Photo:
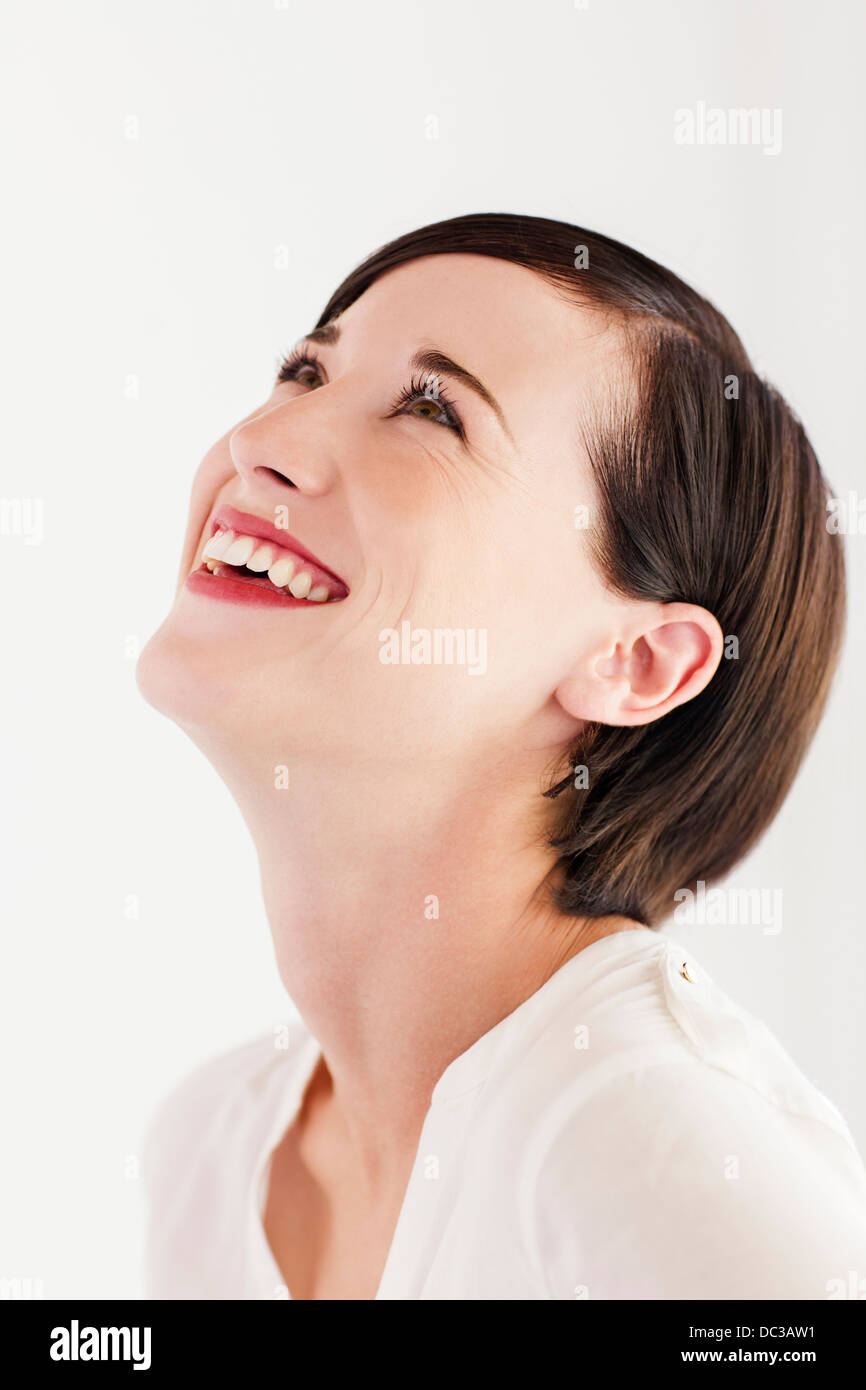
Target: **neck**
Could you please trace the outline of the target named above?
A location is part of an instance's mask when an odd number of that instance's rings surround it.
[[[637,925],[622,918],[588,920],[562,916],[550,904],[546,886],[554,861],[543,834],[536,772],[531,796],[512,767],[446,775],[441,767],[385,767],[379,762],[355,766],[293,765],[288,789],[274,788],[273,760],[263,757],[255,768],[224,749],[208,747],[206,751],[236,798],[257,846],[266,908],[282,982],[306,1024],[320,1044],[330,1078],[331,1093],[362,1162],[372,1169],[416,1143],[434,1086],[450,1062],[533,993],[572,956],[599,937]]]

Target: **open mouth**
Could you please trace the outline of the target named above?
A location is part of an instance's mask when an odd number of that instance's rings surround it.
[[[324,604],[340,601],[348,595],[348,588],[341,580],[312,558],[305,548],[282,532],[279,542],[274,538],[276,530],[263,520],[225,509],[231,516],[218,515],[213,521],[211,535],[202,552],[202,563],[190,578],[197,581],[194,587],[204,589],[212,581],[229,581],[233,590],[240,586],[260,590],[260,599],[293,604]]]

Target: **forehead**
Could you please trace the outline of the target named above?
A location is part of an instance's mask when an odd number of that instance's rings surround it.
[[[361,352],[371,364],[389,366],[405,359],[421,345],[434,345],[479,377],[499,401],[515,431],[537,420],[541,403],[556,415],[560,407],[573,421],[575,406],[589,389],[603,377],[622,350],[611,314],[577,303],[531,269],[498,259],[470,254],[438,254],[403,263],[380,276],[340,317],[342,336],[338,351],[354,356]]]

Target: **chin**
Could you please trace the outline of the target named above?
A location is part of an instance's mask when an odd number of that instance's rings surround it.
[[[308,672],[292,662],[292,679],[288,678],[285,662],[276,667],[263,661],[261,636],[247,645],[225,640],[210,630],[193,629],[176,606],[143,648],[136,667],[136,680],[141,695],[154,708],[175,723],[209,755],[230,750],[265,760],[268,767],[312,748],[326,751],[339,724],[309,694]]]
[[[189,635],[178,630],[170,615],[151,638],[140,654],[136,668],[136,679],[139,690],[146,701],[158,711],[182,726],[212,725],[222,719],[237,693],[228,689],[220,675],[212,643],[195,642]]]

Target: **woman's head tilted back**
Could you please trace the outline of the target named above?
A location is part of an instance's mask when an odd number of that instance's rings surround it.
[[[736,334],[712,306],[668,271],[618,242],[564,223],[504,213],[453,218],[405,235],[376,252],[344,281],[279,374],[269,397],[210,450],[197,475],[178,596],[171,614],[141,658],[143,692],[209,748],[244,745],[264,769],[284,762],[319,787],[348,765],[369,766],[378,793],[366,810],[374,825],[405,787],[437,835],[447,824],[448,797],[475,800],[479,816],[511,851],[522,816],[527,844],[548,842],[557,906],[572,916],[624,915],[654,925],[674,909],[674,892],[729,871],[768,826],[791,784],[824,705],[844,622],[842,541],[827,530],[826,485],[802,427],[779,395],[756,375]],[[262,606],[210,597],[204,550],[227,516],[241,536],[244,515],[277,525],[339,581],[321,603]],[[229,579],[239,594],[251,576]]]

